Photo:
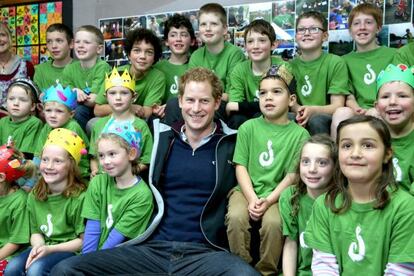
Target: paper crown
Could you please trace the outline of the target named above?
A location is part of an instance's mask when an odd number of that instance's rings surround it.
[[[381,87],[386,83],[394,81],[400,81],[404,82],[410,86],[414,89],[414,66],[408,67],[407,65],[403,64],[398,64],[397,66],[392,64],[390,64],[386,67],[387,68],[379,73],[377,80],[377,93]]]
[[[66,106],[71,110],[72,110],[76,109],[77,105],[77,96],[76,92],[72,91],[71,87],[69,85],[65,88],[59,83],[58,82],[56,86],[52,86],[47,89],[46,88],[45,94],[43,98],[43,103],[50,102],[57,102],[62,104]]]
[[[30,90],[34,97],[35,101],[35,102],[39,102],[38,98],[40,94],[40,91],[36,84],[31,80],[27,78],[17,78],[11,82],[8,88],[9,90],[11,86],[17,85],[21,85],[25,86],[30,89]]]
[[[294,93],[296,90],[296,81],[293,74],[292,73],[288,67],[284,64],[280,64],[276,65],[272,65],[271,67],[262,78],[263,81],[263,79],[272,78],[277,78],[282,80],[286,85],[291,93]]]
[[[0,173],[4,173],[6,178],[6,182],[11,182],[16,180],[25,175],[26,171],[25,170],[21,168],[23,164],[24,160],[23,158],[20,159],[12,157],[15,155],[15,151],[13,146],[11,145],[2,145],[0,148]]]
[[[130,75],[127,69],[122,74],[122,76],[120,76],[118,71],[116,67],[114,67],[110,75],[108,76],[107,72],[106,74],[105,83],[105,91],[113,87],[120,86],[130,89],[134,94],[135,92],[135,81]]]
[[[106,124],[104,128],[101,133],[101,134],[108,133],[112,133],[117,135],[124,139],[130,146],[136,149],[139,157],[140,155],[142,140],[142,135],[140,131],[135,129],[131,121],[125,121],[119,122],[114,120],[114,118],[111,118]]]
[[[80,136],[74,132],[70,130],[62,128],[57,128],[52,130],[49,134],[44,146],[45,147],[48,145],[55,145],[59,146],[63,148],[73,157],[77,164],[80,162],[81,156],[87,153],[86,146],[84,142]]]

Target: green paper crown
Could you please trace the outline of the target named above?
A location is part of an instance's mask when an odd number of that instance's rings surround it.
[[[414,66],[408,67],[408,66],[404,64],[400,64],[396,66],[392,64],[390,64],[378,75],[377,82],[377,93],[381,87],[386,83],[394,81],[401,81],[407,84],[413,88],[414,90]]]

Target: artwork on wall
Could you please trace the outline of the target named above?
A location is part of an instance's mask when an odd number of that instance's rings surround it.
[[[49,25],[63,22],[71,28],[72,22],[72,0],[67,1],[53,1],[28,4],[19,4],[3,7],[0,8],[0,21],[7,24],[12,33],[12,41],[17,54],[30,61],[34,64],[37,64],[45,61],[48,59],[48,55],[46,47],[46,30]],[[62,8],[64,4],[65,9]]]
[[[227,40],[244,50],[244,28],[252,21],[259,18],[271,22],[277,35],[278,45],[274,51],[274,55],[280,55],[284,58],[291,58],[296,52],[295,33],[295,21],[297,16],[303,12],[313,10],[321,12],[326,18],[328,23],[329,35],[328,41],[323,46],[324,50],[340,55],[345,54],[353,50],[354,44],[348,30],[348,16],[354,6],[367,1],[377,6],[383,11],[384,25],[378,36],[379,44],[397,48],[405,45],[408,41],[413,40],[414,25],[413,20],[413,0],[302,0],[279,0],[257,3],[227,6],[228,28]],[[117,18],[107,18],[99,20],[99,27],[107,26],[111,34],[105,42],[105,60],[113,65],[119,65],[127,63],[127,57],[123,48],[125,36],[129,30],[139,27],[145,27],[152,30],[163,40],[164,22],[175,13],[183,14],[189,18],[194,28],[199,45],[203,44],[198,38],[198,10],[188,10],[186,11],[172,11],[156,14],[147,14]],[[169,51],[165,47],[164,52],[164,58],[169,57]]]

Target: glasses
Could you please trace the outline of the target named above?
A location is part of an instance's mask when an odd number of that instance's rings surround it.
[[[307,32],[305,31],[309,31],[310,34],[315,34],[319,33],[319,31],[323,32],[326,31],[322,28],[318,27],[311,27],[307,28],[297,28],[296,31],[298,34],[304,35]]]

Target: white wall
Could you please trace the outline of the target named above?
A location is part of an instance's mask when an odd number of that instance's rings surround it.
[[[235,4],[268,2],[268,0],[257,1],[255,0],[224,0],[220,1],[210,0],[176,0],[174,1],[160,0],[85,0],[73,0],[73,29],[86,24],[97,25],[100,18],[120,17],[145,14],[166,12],[170,11],[189,10],[197,9],[206,3],[213,2],[218,2],[224,6],[236,5]]]

